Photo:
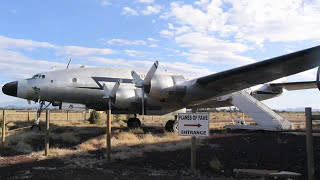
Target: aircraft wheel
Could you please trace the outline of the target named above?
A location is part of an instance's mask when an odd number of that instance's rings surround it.
[[[130,118],[129,120],[128,118],[127,125],[129,128],[137,128],[141,126],[141,121],[137,118]]]
[[[178,132],[178,129],[179,125],[178,127],[178,122],[179,121],[175,120],[173,126],[173,130],[174,132]]]
[[[31,129],[33,133],[37,134],[38,133],[42,130],[41,129],[40,125],[36,124],[32,125]]]
[[[173,132],[174,130],[173,126],[174,127],[175,120],[168,120],[165,126],[165,130],[168,132]]]

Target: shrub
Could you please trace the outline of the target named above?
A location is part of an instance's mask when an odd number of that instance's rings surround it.
[[[116,122],[120,122],[121,120],[121,115],[119,114],[114,114],[113,116],[113,120]]]
[[[95,110],[93,110],[90,114],[90,116],[88,120],[90,123],[91,124],[100,124],[101,122],[101,117],[99,113]]]

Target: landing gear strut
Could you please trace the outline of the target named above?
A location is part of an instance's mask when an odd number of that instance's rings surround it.
[[[141,122],[137,117],[136,119],[136,115],[134,118],[129,118],[127,122],[127,126],[130,128],[137,128],[141,127]]]
[[[40,117],[43,110],[44,109],[48,107],[51,103],[50,103],[44,108],[43,108],[45,104],[45,101],[40,101],[39,104],[40,102],[40,106],[38,110],[37,111],[37,116],[35,120],[33,126],[32,124],[31,130],[35,133],[39,133],[41,130],[41,128],[39,124],[40,122]]]

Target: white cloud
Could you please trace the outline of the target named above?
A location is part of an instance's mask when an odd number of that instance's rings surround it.
[[[153,44],[149,45],[149,47],[153,48],[160,47],[156,44]]]
[[[19,39],[9,38],[4,36],[0,36],[0,48],[25,48],[23,49],[31,50],[35,48],[56,48],[58,47],[54,45],[46,42],[40,42],[31,40]]]
[[[139,51],[135,50],[125,50],[125,53],[128,55],[133,57],[140,56],[146,53],[146,52]]]
[[[137,11],[129,7],[124,7],[122,11],[122,14],[125,15],[132,15],[136,16],[139,15]]]
[[[153,41],[154,42],[159,41],[159,40],[152,38],[147,38],[148,41]]]
[[[98,55],[103,55],[114,54],[116,51],[110,49],[104,48],[105,49],[95,48],[91,48],[75,46],[65,46],[61,48],[60,48],[59,52],[63,54],[73,55],[76,56],[84,56],[93,54]]]
[[[110,44],[126,45],[146,45],[147,43],[143,40],[135,40],[119,39],[110,39],[112,40],[108,40],[107,43]]]
[[[167,70],[169,72],[177,74],[182,74],[187,77],[190,78],[199,77],[197,76],[202,76],[214,73],[215,72],[210,71],[207,67],[194,65],[195,64],[190,64],[182,62],[160,62],[159,65],[159,71],[163,71]],[[123,66],[134,67],[142,67],[148,69],[150,68],[153,63],[153,61],[138,61],[140,60],[134,61],[130,61],[122,59],[115,59],[100,57],[88,57],[89,61],[103,64],[108,65],[118,66],[125,67]]]
[[[153,0],[138,0],[138,2],[143,3],[153,3],[155,1]]]
[[[43,71],[48,71],[52,68],[50,67],[56,66],[58,69],[67,67],[66,66],[66,64],[64,64],[56,62],[52,62],[44,60],[35,60],[28,57],[18,52],[7,50],[0,49],[0,70],[2,73],[2,75],[8,78],[13,79],[29,78],[30,77],[34,74]]]
[[[111,49],[101,48],[90,48],[78,46],[60,46],[56,45],[46,42],[40,42],[31,40],[21,39],[7,38],[9,37],[0,36],[0,49],[13,49],[20,48],[28,50],[32,50],[36,48],[41,48],[52,49],[56,50],[59,54],[65,54],[79,56],[84,56],[94,54],[102,55],[113,54],[117,52]]]
[[[107,6],[112,4],[108,1],[110,0],[102,0],[101,3],[102,6]]]
[[[153,6],[147,6],[146,9],[142,10],[142,12],[144,15],[157,14],[160,12],[161,8],[161,6],[159,5],[155,5]]]
[[[162,30],[161,32],[160,30],[160,34],[165,37],[170,37],[174,36],[174,33],[171,31],[166,30]]]

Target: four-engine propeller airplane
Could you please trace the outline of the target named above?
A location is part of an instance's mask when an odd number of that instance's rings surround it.
[[[33,130],[39,130],[39,116],[46,102],[50,102],[54,106],[61,106],[63,102],[85,104],[87,108],[99,110],[106,110],[111,108],[113,114],[132,114],[161,115],[173,112],[185,112],[186,108],[210,108],[232,106],[229,102],[217,101],[218,97],[260,84],[265,84],[250,93],[259,100],[263,100],[275,97],[282,94],[283,88],[290,90],[316,88],[318,84],[319,76],[319,71],[317,75],[317,81],[305,82],[281,83],[266,83],[274,80],[314,68],[320,65],[320,46],[312,48],[277,57],[221,72],[205,76],[192,79],[186,79],[182,75],[156,71],[158,67],[158,62],[155,62],[149,71],[143,69],[129,68],[102,68],[98,67],[90,68],[79,68],[58,70],[36,74],[32,78],[15,81],[6,84],[1,88],[4,94],[21,98],[31,101],[39,102],[40,106]],[[137,117],[128,119],[127,125],[130,127],[137,127],[142,124]],[[169,120],[166,126],[167,130],[172,130],[176,124],[174,120]]]

